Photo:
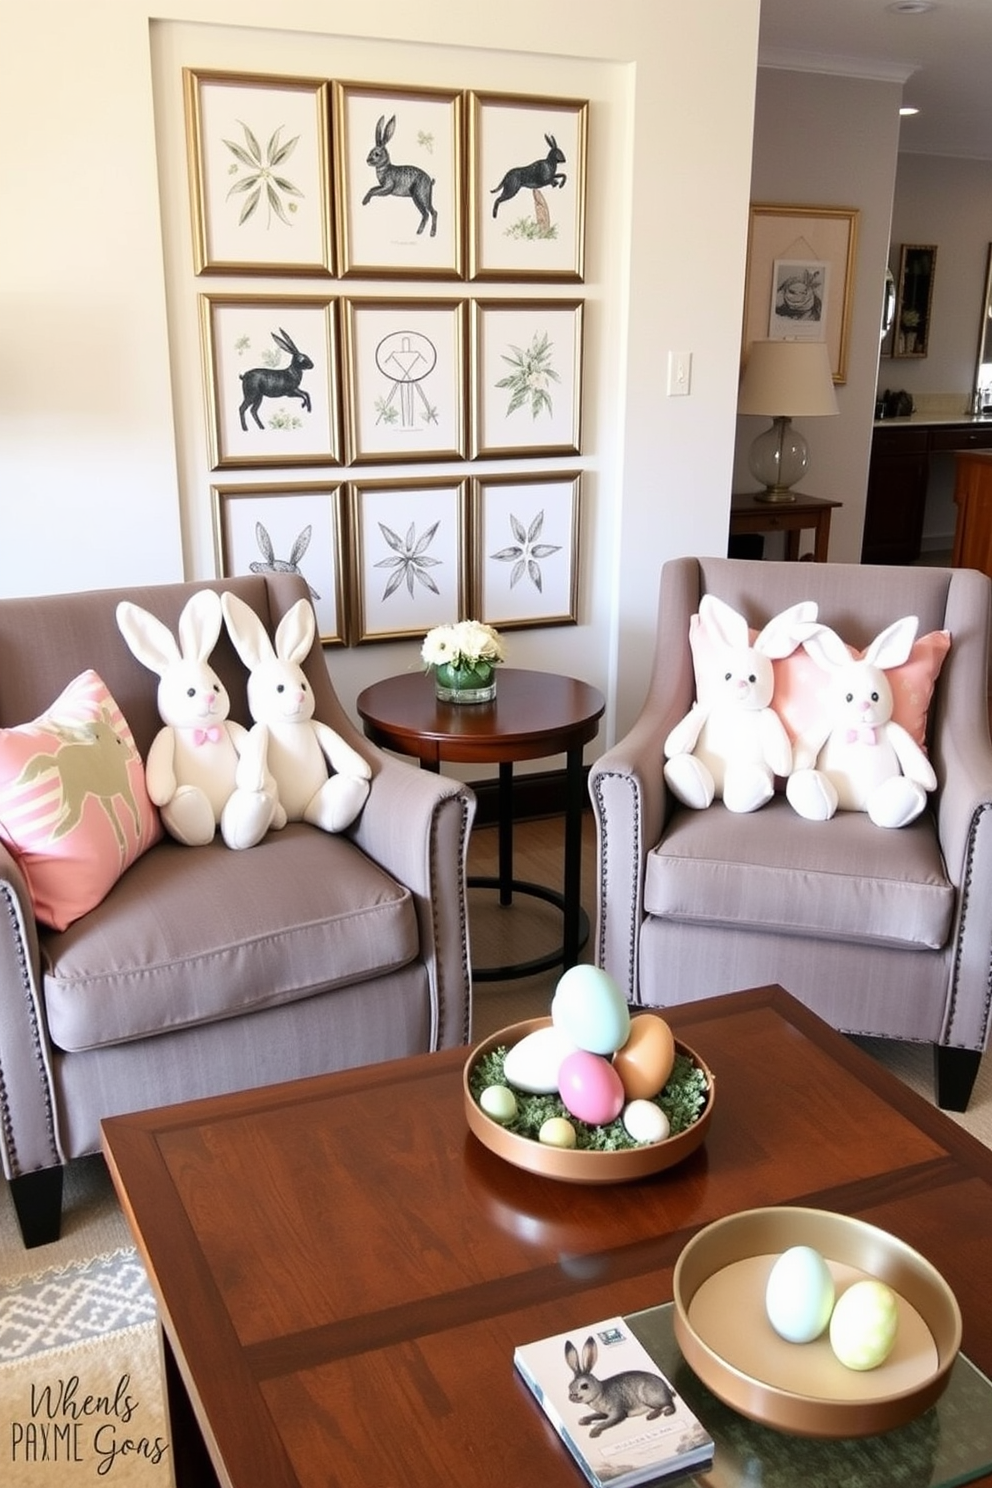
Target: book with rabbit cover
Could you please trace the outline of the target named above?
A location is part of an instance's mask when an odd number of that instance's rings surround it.
[[[593,1487],[630,1488],[638,1484],[671,1480],[711,1464],[714,1451],[713,1439],[631,1331],[625,1318],[617,1316],[583,1329],[557,1335],[517,1347],[513,1363]]]

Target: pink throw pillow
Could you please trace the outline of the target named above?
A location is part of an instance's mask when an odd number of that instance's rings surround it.
[[[0,839],[15,855],[27,881],[37,919],[60,931],[97,905],[129,866],[161,837],[161,821],[147,794],[143,764],[126,720],[100,677],[92,669],[74,679],[40,719],[0,732]]]
[[[925,749],[928,712],[936,681],[951,644],[949,631],[935,631],[915,640],[910,656],[904,664],[887,672],[894,699],[893,718],[907,730],[921,748]],[[829,678],[800,646],[789,656],[773,662],[776,684],[771,706],[779,714],[793,744],[801,734],[813,731],[825,716]],[[700,626],[698,614],[690,618],[689,640],[693,659],[697,698],[704,701],[715,666],[719,665],[718,650]],[[853,658],[860,658],[863,653],[848,647]],[[759,632],[753,628],[748,632],[752,643]]]

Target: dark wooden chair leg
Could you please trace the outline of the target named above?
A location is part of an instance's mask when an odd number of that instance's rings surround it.
[[[32,1248],[57,1241],[60,1235],[63,1188],[63,1166],[55,1166],[20,1175],[10,1180],[10,1188],[25,1248]]]
[[[951,1111],[963,1112],[967,1109],[982,1058],[981,1051],[934,1045],[934,1068],[936,1096],[938,1107]]]

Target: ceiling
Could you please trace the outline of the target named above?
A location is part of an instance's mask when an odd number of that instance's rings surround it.
[[[923,13],[899,13],[899,0],[761,0],[759,64],[903,81],[903,103],[918,106],[920,114],[901,120],[900,151],[992,160],[992,0],[937,0]]]

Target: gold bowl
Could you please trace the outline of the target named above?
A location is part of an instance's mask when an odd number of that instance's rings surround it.
[[[684,1248],[674,1269],[674,1334],[688,1364],[715,1396],[747,1418],[796,1435],[827,1438],[867,1436],[906,1424],[932,1405],[944,1390],[962,1340],[961,1316],[955,1296],[931,1263],[901,1240],[857,1218],[811,1208],[771,1207],[738,1212],[706,1226]],[[823,1256],[834,1275],[838,1297],[847,1285],[866,1276],[881,1280],[897,1294],[900,1321],[892,1354],[874,1370],[858,1371],[845,1368],[834,1355],[826,1332],[811,1343],[790,1344],[776,1334],[765,1313],[765,1285],[773,1263],[782,1252],[795,1245],[810,1245]]]
[[[688,1056],[705,1075],[707,1087],[706,1104],[696,1121],[682,1132],[663,1141],[611,1152],[555,1148],[510,1131],[488,1116],[475,1101],[469,1085],[471,1071],[479,1060],[500,1046],[511,1047],[528,1035],[551,1024],[551,1017],[523,1021],[494,1033],[473,1050],[463,1069],[463,1093],[466,1118],[471,1131],[492,1152],[515,1166],[561,1181],[585,1184],[602,1184],[635,1180],[663,1170],[684,1160],[702,1144],[711,1120],[715,1095],[715,1081],[707,1066],[692,1049],[675,1039],[676,1052]]]

